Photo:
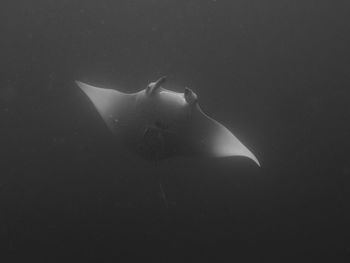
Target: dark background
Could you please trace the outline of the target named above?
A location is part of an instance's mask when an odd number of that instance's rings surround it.
[[[120,1],[25,0],[19,1],[1,1],[0,8],[0,158],[0,249],[2,262],[22,262],[28,259],[43,262],[144,262],[148,260],[164,262],[272,262],[314,262],[325,258],[332,262],[341,262],[349,249],[345,244],[345,185],[349,185],[350,167],[349,133],[350,35],[349,4],[345,1],[238,0],[234,1],[178,0]],[[126,92],[138,91],[162,75],[170,77],[165,88],[190,87],[199,95],[199,101],[203,109],[230,129],[255,153],[263,167],[257,168],[252,161],[241,158],[213,159],[174,159],[155,164],[144,162],[116,144],[91,104],[73,82],[75,78],[95,85],[114,87]],[[167,209],[160,195],[158,175],[162,175],[162,180],[170,205]]]

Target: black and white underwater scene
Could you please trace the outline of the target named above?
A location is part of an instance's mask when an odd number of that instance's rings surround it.
[[[41,263],[92,262],[318,262],[344,262],[350,248],[346,240],[346,220],[349,216],[349,208],[345,198],[350,176],[350,5],[348,1],[225,0],[1,0],[0,8],[0,261],[6,263],[37,262]]]

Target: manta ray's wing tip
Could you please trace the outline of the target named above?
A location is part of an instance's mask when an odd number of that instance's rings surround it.
[[[78,80],[76,80],[74,81],[77,86],[81,89],[83,89],[86,84],[85,84],[82,82]]]
[[[236,154],[239,155],[240,155],[248,158],[252,160],[253,161],[255,161],[253,162],[259,166],[257,167],[261,167],[261,164],[260,163],[254,154],[247,148],[242,144],[241,145],[240,153]]]
[[[97,90],[101,89],[90,85],[77,80],[75,80],[76,85],[94,102],[95,105],[95,101],[97,93],[100,93]]]
[[[233,153],[233,154],[227,156],[240,156],[245,157],[251,160],[252,160],[260,169],[261,165],[259,161],[251,151],[246,148],[244,149],[240,149],[240,152]]]
[[[257,158],[252,154],[253,155],[249,157],[257,164],[260,169],[261,165]]]
[[[220,127],[223,127],[222,132],[220,135],[223,135],[217,138],[214,148],[214,152],[216,156],[221,157],[236,156],[240,156],[245,157],[253,161],[260,167],[261,167],[260,163],[254,154],[232,134],[232,133],[222,126]],[[225,139],[227,140],[222,140]]]

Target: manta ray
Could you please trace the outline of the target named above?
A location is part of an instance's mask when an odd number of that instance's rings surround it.
[[[251,159],[260,167],[259,161],[252,152],[238,140],[236,136],[220,123],[203,112],[199,105],[198,96],[191,89],[186,87],[183,93],[176,92],[163,88],[167,77],[162,77],[156,81],[151,83],[144,89],[138,92],[130,94],[123,93],[113,89],[99,88],[76,80],[78,86],[89,98],[111,132],[122,140],[129,149],[145,159],[152,160],[159,160],[179,156],[205,156],[218,157],[241,156]]]

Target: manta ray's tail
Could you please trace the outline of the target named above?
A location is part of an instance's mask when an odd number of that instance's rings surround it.
[[[159,182],[160,189],[162,198],[167,209],[168,207],[169,209],[168,202],[168,201],[164,190],[161,182]]]

